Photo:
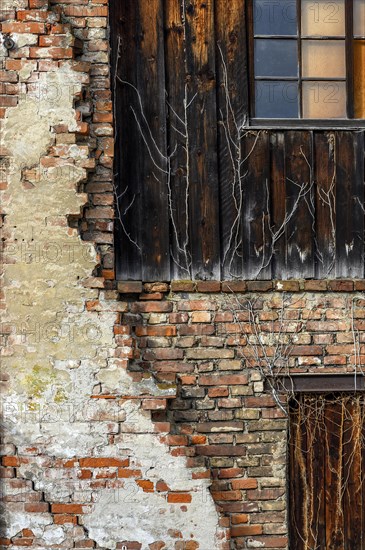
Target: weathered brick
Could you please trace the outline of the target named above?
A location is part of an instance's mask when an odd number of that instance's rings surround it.
[[[85,468],[93,468],[114,467],[124,467],[129,465],[129,458],[123,459],[116,458],[110,457],[96,457],[94,458],[80,458],[79,461],[80,467]]]
[[[263,530],[262,525],[243,525],[241,526],[232,526],[231,531],[231,535],[232,537],[236,537],[254,535],[258,535],[262,534]]]
[[[227,456],[231,457],[238,456],[244,456],[246,453],[246,449],[245,447],[230,445],[208,445],[204,446],[200,446],[196,448],[196,452],[201,455],[208,456]]]
[[[59,504],[52,504],[51,507],[51,512],[55,514],[81,514],[85,513],[83,511],[85,506],[81,504],[65,503],[61,503]],[[47,510],[48,508],[48,503],[47,505]]]
[[[141,281],[118,281],[117,287],[119,292],[122,293],[138,293],[142,292],[143,287]]]
[[[204,348],[195,348],[187,350],[186,355],[187,359],[194,359],[198,360],[211,359],[222,359],[226,358],[228,359],[234,357],[234,350],[228,349]]]
[[[169,492],[167,496],[167,501],[170,503],[190,503],[192,499],[192,496],[188,493]]]
[[[245,374],[228,374],[222,375],[211,374],[207,375],[199,375],[199,383],[204,386],[207,385],[212,386],[227,385],[225,386],[233,385],[248,384],[248,376]]]

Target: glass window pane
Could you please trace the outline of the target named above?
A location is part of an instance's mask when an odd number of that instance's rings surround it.
[[[297,35],[297,25],[296,0],[276,0],[273,2],[270,0],[254,0],[254,33],[261,35]]]
[[[345,44],[345,41],[324,40],[302,40],[302,77],[340,78],[346,78]]]
[[[302,36],[345,36],[345,0],[340,0],[331,1],[325,0],[320,0],[316,1],[310,0],[302,0],[301,24]]]
[[[255,39],[254,56],[255,76],[270,77],[268,76],[279,77],[296,77],[298,74],[297,46],[297,40],[267,39]]]
[[[354,36],[358,36],[365,37],[365,0],[354,0],[353,6],[354,14],[354,20],[353,24],[354,30]]]
[[[314,81],[303,82],[302,95],[302,106],[303,118],[321,119],[342,118],[346,118],[346,82]]]
[[[255,94],[256,110],[255,116],[258,118],[298,118],[298,83],[295,81],[257,81]]]
[[[365,40],[355,40],[354,43],[354,114],[355,118],[360,118],[365,119]]]

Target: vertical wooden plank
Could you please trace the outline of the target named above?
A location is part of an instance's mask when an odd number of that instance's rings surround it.
[[[162,0],[151,0],[147,2],[139,1],[139,40],[140,62],[137,67],[138,73],[137,85],[147,124],[143,125],[144,117],[140,112],[141,130],[144,134],[143,139],[145,146],[140,156],[141,180],[141,189],[143,204],[141,216],[142,264],[142,280],[147,281],[162,281],[170,279],[169,228],[168,199],[167,179],[169,170],[167,161],[166,136],[165,80],[164,47],[164,28],[163,5]]]
[[[271,269],[270,238],[268,230],[268,199],[270,170],[269,136],[268,131],[248,132],[242,140],[244,166],[247,174],[244,181],[243,206],[242,213],[243,247],[243,277],[249,279],[271,279]]]
[[[311,172],[312,160],[311,133],[307,131],[288,131],[285,135],[285,167],[287,196],[286,221],[286,278],[314,278],[314,256],[313,237],[314,213],[312,201],[312,176]]]
[[[325,501],[324,470],[326,461],[325,452],[323,425],[323,408],[322,406],[323,398],[317,396],[312,398],[311,406],[306,408],[304,412],[307,418],[308,432],[308,441],[307,464],[309,493],[308,528],[308,540],[309,548],[326,548],[325,511]]]
[[[364,274],[364,213],[363,209],[364,201],[364,132],[338,131],[336,135],[336,179],[337,183],[336,198],[336,277],[357,277],[362,278]]]
[[[194,279],[220,279],[220,243],[219,239],[220,231],[219,224],[217,146],[216,87],[215,64],[214,0],[207,0],[203,3],[199,0],[190,0],[188,4],[183,0],[183,4],[186,21],[186,49],[189,101],[190,105],[187,111],[189,138],[190,164],[189,175],[189,208],[190,234],[192,258],[192,275]]]
[[[245,0],[215,0],[215,20],[217,49],[216,54],[216,61],[218,81],[217,107],[218,115],[218,140],[220,196],[221,244],[222,266],[222,278],[227,279],[242,276],[242,238],[241,217],[245,168],[241,162],[242,150],[240,146],[241,138],[245,131],[245,127],[248,116],[248,84],[247,80],[248,70],[246,46]]]
[[[331,548],[331,550],[343,550],[344,546],[343,519],[342,506],[341,499],[342,495],[341,491],[343,482],[343,467],[342,446],[343,432],[344,410],[344,403],[338,400],[333,400],[326,403],[325,417],[326,436],[325,443],[328,451],[326,467],[326,548]]]
[[[270,167],[271,173],[270,178],[271,182],[270,186],[271,200],[270,224],[271,228],[270,242],[271,250],[273,254],[272,263],[272,274],[273,278],[284,279],[286,271],[285,252],[285,228],[286,198],[285,163],[284,136],[284,132],[272,131],[270,134]]]
[[[315,245],[316,263],[316,277],[320,278],[333,277],[335,268],[336,252],[336,170],[334,159],[335,153],[335,134],[332,132],[314,132],[314,165],[315,193],[316,223]]]
[[[169,204],[171,236],[171,271],[173,279],[189,279],[191,275],[191,245],[189,231],[189,140],[187,125],[185,104],[188,104],[191,98],[187,95],[186,76],[185,35],[183,5],[173,0],[165,0],[165,22],[166,34],[165,53],[166,75],[167,108],[168,114],[167,124],[168,152],[171,156],[171,176],[168,182],[171,191],[171,200]]]
[[[362,513],[360,526],[361,536],[361,547],[365,547],[365,483],[364,479],[365,473],[365,397],[362,393],[360,401],[360,425],[361,447],[360,472],[361,483],[360,492],[360,498],[359,498],[361,509],[362,507]]]
[[[299,512],[298,513],[297,496],[297,486],[296,482],[297,478],[296,451],[298,435],[299,405],[294,401],[290,409],[290,422],[289,455],[289,536],[290,546],[295,547],[297,546],[297,540],[301,538],[298,535],[298,520],[297,520]],[[299,528],[301,524],[299,521]]]
[[[113,98],[115,125],[115,157],[114,162],[116,205],[115,236],[116,244],[116,277],[123,280],[138,280],[142,279],[141,258],[141,249],[142,243],[140,231],[140,219],[141,199],[139,161],[139,152],[142,146],[141,139],[136,130],[134,117],[131,108],[136,102],[135,92],[130,85],[123,84],[119,79],[127,82],[133,86],[137,86],[137,79],[136,66],[138,58],[137,43],[137,3],[132,0],[127,0],[123,2],[110,2],[111,49],[111,65]]]
[[[351,550],[355,548],[362,548],[362,539],[361,524],[363,515],[362,504],[361,453],[361,405],[359,396],[348,396],[346,399],[346,416],[344,424],[343,451],[343,458],[344,470],[343,512],[344,550]]]

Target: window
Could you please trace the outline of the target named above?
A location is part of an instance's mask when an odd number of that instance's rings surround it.
[[[365,118],[365,0],[254,0],[250,3],[251,13],[250,59],[251,69],[251,113],[254,119],[290,119],[354,121]]]

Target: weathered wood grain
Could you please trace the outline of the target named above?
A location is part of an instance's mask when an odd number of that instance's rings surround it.
[[[228,3],[224,0],[215,0],[215,19],[217,50],[216,55],[217,77],[217,112],[218,134],[219,174],[220,191],[219,196],[220,203],[222,274],[225,279],[242,276],[242,205],[245,167],[242,163],[242,154],[241,139],[245,132],[245,128],[248,118],[247,59],[246,46],[245,11],[245,0],[233,0]]]
[[[186,10],[186,57],[188,89],[191,104],[187,113],[189,136],[190,169],[189,208],[190,233],[192,266],[192,275],[194,279],[220,279],[220,239],[218,191],[216,100],[215,49],[214,12],[214,0],[208,0],[204,2],[197,0],[191,0]]]

